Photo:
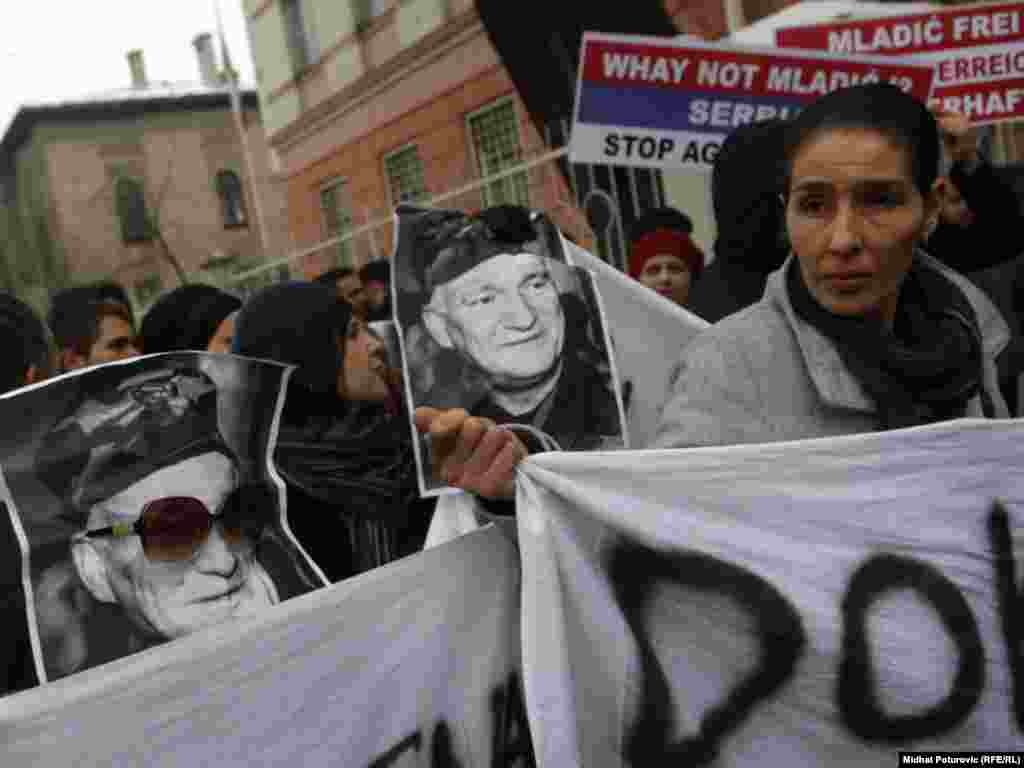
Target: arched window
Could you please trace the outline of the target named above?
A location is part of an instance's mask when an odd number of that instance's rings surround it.
[[[217,173],[216,181],[217,191],[220,202],[224,228],[243,227],[247,225],[247,219],[241,182],[237,174],[228,170],[222,170]]]
[[[151,234],[147,214],[143,188],[140,182],[131,179],[123,178],[116,183],[116,199],[117,211],[121,224],[122,238],[125,243],[132,243],[145,242],[151,239]]]

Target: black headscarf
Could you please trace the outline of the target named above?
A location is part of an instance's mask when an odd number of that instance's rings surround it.
[[[180,350],[205,350],[223,320],[242,307],[242,302],[237,298],[210,285],[191,284],[179,287],[165,294],[151,307],[142,320],[139,337],[142,353],[147,354]]]
[[[789,250],[785,241],[783,208],[780,202],[784,161],[785,121],[767,120],[737,127],[725,140],[715,159],[711,182],[712,202],[717,231],[714,247],[715,258],[704,272],[699,283],[691,287],[688,308],[706,321],[715,322],[758,301],[763,294],[768,274],[782,266]]]
[[[915,260],[901,287],[894,328],[891,332],[880,321],[834,314],[819,305],[806,286],[795,257],[786,275],[788,292],[795,313],[834,342],[842,360],[877,406],[880,429],[902,428],[962,417],[971,398],[980,394],[986,415],[992,416],[992,407],[982,383],[983,367],[983,346],[976,315],[961,289],[939,272]]]
[[[337,394],[337,382],[344,356],[336,341],[345,338],[351,317],[351,306],[337,299],[333,289],[316,283],[288,283],[270,287],[250,299],[237,319],[233,351],[242,355],[273,360],[297,366],[290,380],[274,457],[276,467],[290,488],[349,526],[345,536],[351,544],[348,558],[353,573],[380,565],[397,556],[393,533],[406,527],[410,504],[419,496],[408,418],[389,415],[382,404],[344,402]],[[327,521],[311,519],[294,519],[296,533],[333,580],[346,574],[343,566],[333,567],[328,558],[336,557],[337,543],[315,540],[331,534]],[[329,555],[319,554],[318,544],[333,552]]]
[[[712,174],[712,205],[718,231],[714,245],[715,259],[746,266],[752,271],[766,275],[780,267],[788,254],[788,248],[779,246],[784,223],[783,210],[779,198],[784,162],[785,121],[773,119],[740,126],[727,137],[715,159]]]

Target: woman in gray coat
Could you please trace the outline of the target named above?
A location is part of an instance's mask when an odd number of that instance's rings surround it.
[[[919,250],[938,213],[939,131],[926,106],[891,85],[868,85],[839,90],[809,105],[787,129],[783,202],[792,254],[770,278],[762,300],[707,330],[685,351],[653,447],[665,448],[792,440],[906,427],[968,416],[1003,417],[1008,415],[997,386],[994,359],[1008,341],[1008,329],[992,304],[969,283]],[[446,447],[440,468],[452,483],[490,499],[511,497],[515,464],[528,451],[518,439],[462,412],[417,412],[417,426]]]

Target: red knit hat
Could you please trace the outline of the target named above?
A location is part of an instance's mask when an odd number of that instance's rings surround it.
[[[655,256],[667,254],[677,256],[686,263],[693,278],[698,278],[704,265],[704,256],[702,252],[684,232],[660,228],[643,235],[631,244],[629,262],[629,275],[635,279],[639,278],[647,261]]]

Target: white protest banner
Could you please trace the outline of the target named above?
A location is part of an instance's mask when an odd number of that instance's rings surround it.
[[[429,443],[416,433],[412,417],[416,408],[461,409],[501,425],[516,424],[543,431],[563,450],[611,449],[629,445],[620,389],[600,301],[589,271],[569,264],[562,235],[546,214],[511,206],[492,206],[472,216],[462,211],[400,206],[396,211],[396,244],[392,269],[393,303],[403,362],[403,375],[422,497],[458,491],[447,486],[432,472]]]
[[[627,429],[631,446],[642,447],[648,444],[657,429],[661,408],[667,399],[674,368],[682,359],[684,349],[696,335],[709,326],[707,322],[644,286],[575,244],[563,240],[568,262],[591,272],[603,307],[619,378],[622,384]],[[465,494],[449,494],[439,499],[426,543],[428,547],[448,541],[473,529],[486,520],[472,496]]]
[[[941,100],[944,109],[967,115],[975,126],[1024,120],[1024,3],[1002,3],[989,5],[968,5],[934,12],[864,20],[853,20],[778,29],[775,34],[778,46],[853,55],[861,53],[907,57],[934,65],[936,76],[932,97]]]
[[[924,101],[931,92],[933,72],[929,65],[881,57],[825,54],[791,50],[755,49],[696,42],[674,42],[660,38],[589,33],[584,34],[569,155],[573,162],[674,169],[710,170],[723,139],[738,126],[763,119],[794,116],[804,105],[829,92],[858,83],[890,81]]]
[[[795,442],[684,450],[540,455],[526,460],[517,488],[519,542],[523,563],[523,668],[529,717],[538,764],[545,768],[670,765],[750,766],[825,765],[866,766],[896,764],[898,750],[1021,750],[1024,746],[1024,659],[1019,570],[1024,542],[1024,421],[962,420],[906,430]]]
[[[333,586],[283,603],[262,615],[211,628],[166,645],[0,700],[0,764],[8,768],[32,765],[109,768],[113,766],[215,766],[219,768],[266,766],[381,768],[492,766],[527,768],[532,762],[517,676],[519,585],[516,549],[507,536],[492,526],[439,548],[404,559]]]

